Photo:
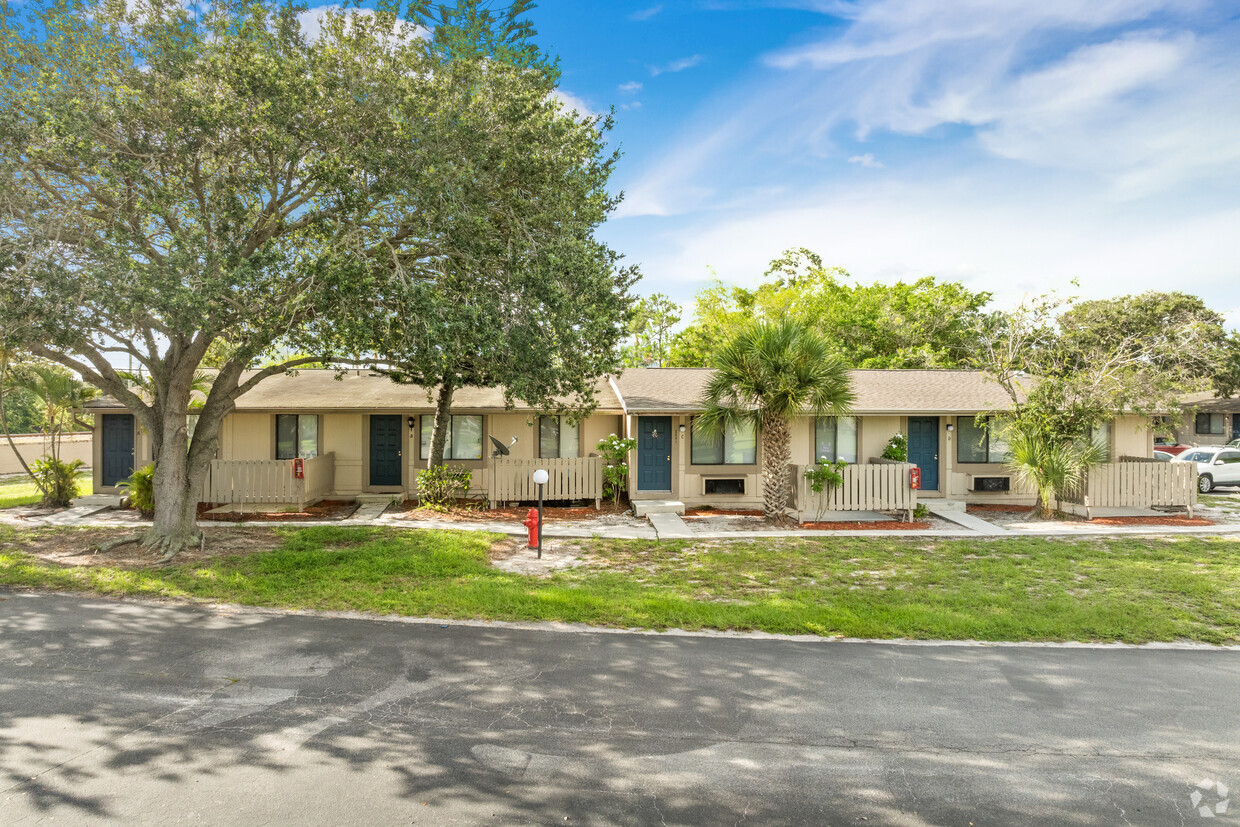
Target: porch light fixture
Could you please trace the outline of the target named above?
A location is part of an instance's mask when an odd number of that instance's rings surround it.
[[[407,419],[407,425],[411,433],[416,429],[417,425],[417,419],[413,416],[409,416]]]
[[[954,425],[952,424],[947,424],[946,427],[947,432],[951,433],[954,429]]]
[[[684,434],[686,430],[686,426],[682,423],[679,427],[679,433]]]

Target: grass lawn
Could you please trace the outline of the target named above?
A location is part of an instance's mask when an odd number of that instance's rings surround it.
[[[186,562],[162,568],[91,566],[68,568],[25,552],[58,528],[22,532],[0,526],[0,585],[210,600],[262,606],[362,611],[413,616],[578,622],[615,627],[755,630],[873,638],[1024,640],[1240,642],[1240,543],[1222,538],[1059,540],[1032,538],[940,541],[923,538],[768,539],[716,542],[583,541],[591,564],[541,578],[502,572],[489,566],[490,547],[500,538],[483,533],[363,528],[260,529],[260,551]]]
[[[26,475],[22,475],[0,480],[0,509],[38,504],[42,498],[40,493],[32,481]],[[92,480],[90,474],[80,474],[78,477],[79,489],[82,494],[89,494],[92,490]]]

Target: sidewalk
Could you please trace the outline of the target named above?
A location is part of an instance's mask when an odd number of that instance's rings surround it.
[[[544,536],[550,538],[581,539],[593,538],[658,540],[663,539],[716,540],[737,540],[769,538],[876,537],[970,538],[1000,541],[1016,537],[1195,536],[1240,536],[1240,524],[1205,526],[1112,526],[1108,525],[1024,523],[1000,527],[974,517],[953,527],[918,530],[819,530],[793,529],[712,531],[680,523],[661,532],[653,525],[584,525],[579,522],[561,525],[551,522],[544,524]],[[284,527],[337,526],[376,526],[415,530],[477,531],[525,537],[527,531],[522,524],[505,521],[462,522],[447,520],[410,520],[372,508],[364,514],[360,510],[346,520],[236,522],[203,521],[198,524],[203,528],[253,526]],[[0,511],[0,521],[16,526],[140,528],[151,525],[149,521],[108,518],[109,512],[74,508],[37,518],[23,519]]]

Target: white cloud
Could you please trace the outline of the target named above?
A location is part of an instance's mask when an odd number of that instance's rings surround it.
[[[307,8],[296,16],[303,32],[308,41],[317,40],[322,34],[325,20],[328,16],[344,14],[348,17],[355,15],[373,16],[374,12],[368,9],[354,8],[346,9],[338,3]],[[430,31],[402,20],[397,20],[393,27],[393,34],[408,33],[415,37],[426,38],[430,36]]]
[[[683,71],[697,66],[704,60],[703,55],[696,54],[691,56],[675,60],[660,66],[650,66],[650,75],[655,76],[666,73],[674,73]]]
[[[551,97],[560,103],[562,109],[568,112],[575,111],[582,116],[593,116],[597,114],[585,100],[563,89],[558,88],[551,93]]]
[[[663,5],[659,4],[651,7],[636,11],[629,15],[630,20],[638,22],[648,20],[659,14],[663,9]]]
[[[1208,303],[1224,308],[1240,307],[1240,288],[1227,288],[1235,279],[1234,262],[1240,259],[1240,205],[1176,216],[1171,208],[1113,212],[1082,188],[1068,181],[1037,196],[1013,198],[1003,182],[968,178],[929,185],[872,184],[838,187],[795,200],[794,206],[738,210],[694,218],[667,235],[667,246],[641,258],[643,273],[672,296],[687,298],[712,266],[725,281],[751,285],[757,282],[770,260],[787,247],[806,246],[822,254],[827,264],[843,266],[860,281],[911,279],[927,275],[962,281],[972,289],[994,292],[998,305],[1012,306],[1025,294],[1036,294],[1078,278],[1085,296],[1105,296],[1167,288],[1174,275],[1174,289],[1202,295]],[[1229,318],[1240,323],[1239,312]]]
[[[876,160],[872,153],[868,153],[861,155],[855,155],[848,158],[848,163],[862,166],[868,168],[883,168],[883,163]]]
[[[618,89],[621,93],[628,94],[634,94],[643,89],[643,83],[635,81],[631,81],[619,85]]]

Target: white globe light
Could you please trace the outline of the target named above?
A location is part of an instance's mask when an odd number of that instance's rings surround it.
[[[541,485],[546,484],[549,478],[549,475],[547,471],[543,469],[539,469],[533,472],[532,478],[535,483]]]

